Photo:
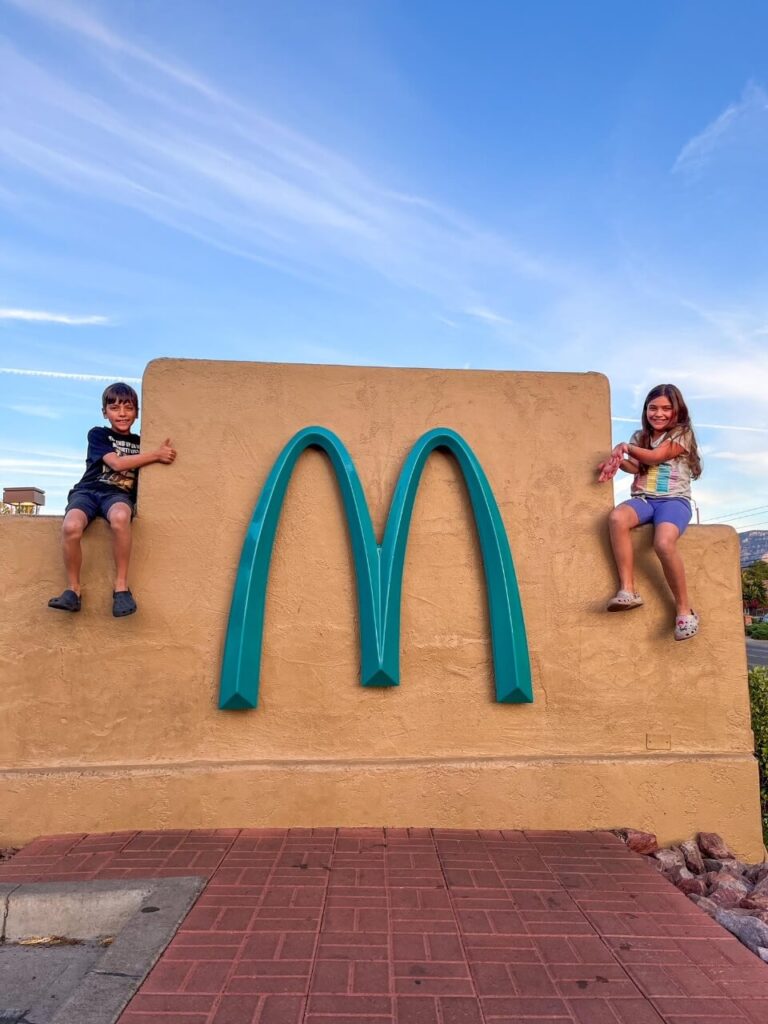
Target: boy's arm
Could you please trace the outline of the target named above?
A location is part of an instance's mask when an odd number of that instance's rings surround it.
[[[150,464],[159,462],[165,464],[170,464],[176,459],[176,450],[171,446],[171,438],[167,438],[160,447],[152,451],[133,456],[123,456],[113,451],[103,456],[102,461],[111,469],[115,471],[137,469]]]

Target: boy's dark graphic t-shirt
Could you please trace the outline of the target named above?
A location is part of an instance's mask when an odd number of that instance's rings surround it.
[[[113,453],[123,456],[134,456],[140,453],[140,436],[132,433],[122,434],[108,427],[94,427],[89,431],[85,474],[72,490],[116,491],[123,493],[134,502],[136,500],[137,486],[137,469],[121,470],[112,469],[102,461],[104,456]]]

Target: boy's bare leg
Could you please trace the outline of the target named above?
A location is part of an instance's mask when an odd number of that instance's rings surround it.
[[[83,533],[88,524],[88,518],[81,509],[72,509],[65,515],[62,527],[62,548],[65,570],[67,578],[67,587],[79,596],[81,591],[80,574],[82,563],[82,552],[81,541]]]
[[[611,543],[618,573],[620,589],[635,593],[634,579],[634,554],[630,533],[631,529],[638,525],[638,517],[636,512],[629,506],[620,505],[612,510],[609,516],[609,528]]]
[[[115,565],[115,575],[114,592],[128,591],[128,572],[132,542],[131,519],[131,507],[126,503],[121,501],[112,505],[107,512],[107,517],[111,528],[113,553]]]
[[[667,581],[675,600],[676,610],[676,615],[689,615],[691,611],[684,566],[682,559],[677,548],[677,541],[679,537],[679,528],[670,522],[657,525],[654,537],[654,548],[660,560]]]

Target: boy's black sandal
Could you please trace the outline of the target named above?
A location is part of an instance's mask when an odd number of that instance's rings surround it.
[[[137,605],[129,589],[124,591],[113,592],[113,600],[112,613],[114,617],[122,617],[130,615],[137,611]]]
[[[81,599],[72,589],[65,589],[61,595],[51,598],[48,602],[48,606],[52,608],[73,612],[78,612],[81,608]]]

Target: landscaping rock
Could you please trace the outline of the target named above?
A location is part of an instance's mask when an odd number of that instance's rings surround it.
[[[720,860],[734,859],[734,855],[729,849],[722,837],[715,833],[699,832],[697,835],[697,841],[699,849],[704,856]]]
[[[706,871],[719,871],[729,862],[706,857],[703,857],[703,863]]]
[[[702,855],[696,842],[692,840],[688,840],[680,844],[680,849],[683,854],[687,867],[695,874],[700,875],[705,873],[706,869]]]
[[[708,899],[721,909],[728,910],[738,907],[743,895],[739,892],[726,887],[722,887],[706,894]]]
[[[736,914],[728,910],[720,909],[714,915],[715,920],[736,936],[755,953],[768,963],[768,925],[753,916]]]
[[[689,893],[689,898],[701,909],[713,917],[717,911],[721,909],[712,900],[705,896],[700,896],[695,893]]]
[[[748,891],[753,890],[753,885],[749,880],[734,872],[727,866],[726,866],[718,872],[708,872],[706,876],[710,883],[715,885],[730,884],[736,884],[741,886],[745,886]]]
[[[750,886],[746,881],[734,878],[726,873],[720,873],[720,881],[715,881],[707,896],[721,908],[730,908],[738,906],[750,892]]]
[[[724,870],[728,871],[735,877],[741,876],[746,870],[746,866],[734,858],[726,859],[714,859],[704,857],[703,863],[706,870],[717,872]]]
[[[655,852],[659,848],[656,836],[653,834],[630,828],[615,829],[615,834],[624,841],[630,850],[642,855],[649,855]]]
[[[686,869],[686,864],[684,856],[681,850],[675,846],[671,848],[659,849],[653,853],[652,857],[660,863],[665,873],[670,871],[674,868],[682,869]]]
[[[756,918],[766,924],[768,924],[768,912],[756,909],[743,907],[740,905],[733,908],[727,908],[730,912],[740,916],[748,916]]]
[[[768,964],[768,860],[756,865],[749,865],[737,859],[720,836],[714,833],[699,833],[696,842],[688,840],[675,847],[652,850],[649,860],[665,877],[701,909],[737,937],[754,953]],[[648,839],[656,839],[649,833],[641,833],[628,829],[615,831],[629,845],[630,834],[635,833],[637,846],[649,846]]]
[[[741,901],[741,906],[762,911],[768,911],[768,876],[755,885],[751,892]]]
[[[686,869],[681,869],[669,876],[678,889],[687,895],[694,894],[705,897],[707,888],[706,883],[703,877],[694,875]],[[682,877],[684,871],[688,877]],[[677,874],[681,877],[676,877]]]
[[[768,861],[764,861],[750,866],[749,866],[746,873],[746,877],[756,885],[768,878]]]
[[[675,865],[665,871],[665,873],[671,882],[676,885],[680,882],[694,879],[696,877],[686,866],[680,867]]]

